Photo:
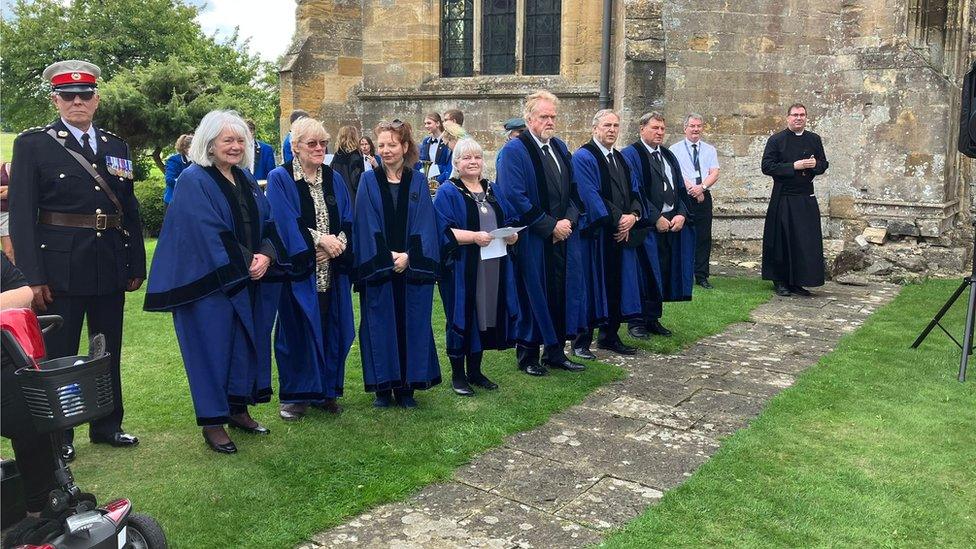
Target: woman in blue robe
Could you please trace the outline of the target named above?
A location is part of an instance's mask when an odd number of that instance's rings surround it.
[[[417,160],[417,147],[412,138],[410,124],[395,120],[375,128],[378,150],[384,163],[381,168],[364,173],[358,186],[353,231],[353,251],[357,269],[361,319],[359,333],[366,392],[376,392],[374,407],[390,407],[394,398],[401,407],[415,407],[414,390],[431,388],[441,382],[440,369],[431,326],[433,291],[440,265],[439,232],[427,182],[422,174],[410,168]]]
[[[279,381],[280,416],[287,421],[303,418],[309,404],[335,415],[342,411],[335,399],[343,394],[345,361],[355,336],[349,274],[351,270],[351,247],[347,247],[352,231],[352,206],[347,187],[341,176],[324,163],[327,134],[320,121],[304,117],[292,125],[292,145],[295,152],[294,161],[274,169],[268,176],[267,196],[284,245],[293,265],[304,267],[301,272],[281,282],[278,306],[278,322],[274,339]]]
[[[270,335],[275,312],[267,284],[260,283],[270,268],[287,266],[283,248],[272,220],[270,206],[247,168],[252,163],[253,145],[245,122],[233,111],[212,111],[204,117],[195,133],[188,155],[194,164],[182,172],[155,251],[144,307],[148,311],[172,311],[198,424],[209,447],[219,453],[233,453],[238,450],[224,428],[225,423],[252,435],[270,433],[249,415],[247,406],[271,400]]]
[[[491,259],[481,259],[481,248],[493,242],[490,231],[507,225],[509,220],[490,183],[482,177],[484,164],[482,147],[471,138],[464,138],[455,145],[452,162],[459,175],[439,187],[433,203],[443,232],[445,268],[440,284],[440,291],[445,311],[447,352],[452,368],[452,384],[454,392],[461,396],[473,396],[471,385],[494,391],[498,386],[482,373],[481,367],[484,349],[506,349],[514,346],[518,304],[512,263],[508,255]],[[517,234],[505,238],[505,244],[514,245],[518,238]]]
[[[181,134],[175,143],[176,152],[167,158],[165,164],[165,171],[164,175],[165,183],[164,196],[163,194],[164,207],[168,207],[172,200],[175,189],[176,181],[183,170],[190,166],[191,162],[187,157],[188,151],[192,141],[193,134]]]
[[[440,114],[436,112],[430,112],[425,115],[424,122],[424,128],[429,132],[428,136],[424,137],[419,148],[419,159],[414,166],[415,169],[423,172],[423,162],[430,162],[438,167],[438,175],[432,178],[436,180],[439,185],[446,181],[450,176],[452,165],[451,156],[452,152],[445,140],[443,123]]]

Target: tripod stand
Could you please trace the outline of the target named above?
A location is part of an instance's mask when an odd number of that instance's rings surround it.
[[[976,281],[973,274],[964,278],[960,285],[910,347],[917,348],[937,325],[962,351],[958,380],[963,383],[965,380],[969,356],[973,351],[974,320],[974,313],[976,313]],[[962,344],[949,332],[939,322],[967,287],[970,289],[964,336]]]

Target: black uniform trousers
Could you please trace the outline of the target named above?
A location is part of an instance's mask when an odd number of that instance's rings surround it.
[[[611,344],[620,341],[618,333],[622,321],[621,312],[622,274],[621,270],[622,256],[622,249],[609,231],[605,230],[603,234],[603,260],[606,289],[607,309],[608,316],[606,324],[600,327],[600,333],[598,341],[603,344]],[[573,347],[577,349],[588,348],[592,342],[593,336],[593,328],[579,335],[574,341]]]
[[[53,302],[49,304],[46,314],[60,315],[65,322],[60,328],[45,335],[45,343],[48,357],[58,357],[78,355],[82,324],[87,317],[88,335],[103,334],[110,357],[115,408],[111,414],[91,422],[89,435],[92,440],[104,440],[121,431],[123,411],[120,370],[120,361],[125,293],[121,291],[112,294],[85,296],[60,296],[55,294]],[[65,443],[73,443],[74,435],[70,428],[65,433]]]
[[[704,199],[701,203],[696,200],[690,200],[689,209],[694,221],[696,232],[694,275],[697,283],[707,279],[710,273],[709,264],[712,241],[711,235],[713,212],[713,201],[710,191],[705,190],[703,194]]]
[[[566,277],[567,245],[566,240],[555,244],[550,241],[545,245],[546,265],[547,300],[555,331],[558,335],[566,333]],[[539,364],[539,346],[528,346],[518,345],[516,350],[518,363],[523,369],[531,364]],[[560,342],[552,345],[545,345],[542,357],[545,361],[555,363],[562,363],[569,359],[564,353],[564,343]]]
[[[654,232],[649,234],[647,238],[656,238],[659,267],[662,274],[662,284],[666,286],[661,291],[666,293],[667,280],[672,268],[672,240],[667,233],[660,233]],[[629,327],[644,327],[649,323],[660,318],[663,313],[663,303],[658,300],[651,300],[642,295],[643,321],[633,321],[629,323]],[[641,267],[650,277],[651,269],[642,251],[638,254],[639,260],[642,264]],[[673,210],[661,215],[669,221],[680,212]],[[665,237],[661,239],[658,234]]]

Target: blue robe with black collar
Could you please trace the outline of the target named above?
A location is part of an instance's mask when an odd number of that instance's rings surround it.
[[[271,171],[276,168],[276,163],[274,151],[271,145],[267,143],[255,140],[255,155],[253,175],[258,180],[266,180]]]
[[[516,331],[517,342],[525,346],[561,344],[588,329],[586,269],[584,263],[582,242],[577,227],[566,241],[565,298],[564,330],[559,334],[553,319],[547,294],[547,251],[551,246],[551,237],[538,234],[530,227],[521,232],[515,248],[516,282],[519,294],[520,317]],[[540,149],[527,130],[519,138],[508,141],[499,152],[496,162],[497,180],[496,184],[499,197],[511,207],[512,223],[516,226],[530,226],[548,216],[548,193]],[[567,147],[560,139],[553,138],[549,141],[572,178],[572,163]],[[584,210],[574,184],[570,184],[570,200],[578,210]]]
[[[691,300],[694,283],[695,232],[691,215],[686,213],[686,221],[682,231],[659,233],[653,227],[661,212],[651,203],[647,186],[652,179],[650,169],[658,172],[655,177],[663,177],[659,170],[649,159],[649,155],[643,143],[640,139],[624,149],[622,153],[631,171],[636,177],[640,186],[642,204],[652,233],[657,241],[668,239],[671,245],[671,272],[659,274],[659,285],[662,301],[666,302]],[[680,168],[677,159],[671,151],[662,146],[660,150],[663,158],[671,169],[676,200],[682,203],[674,206],[687,210],[690,198],[684,186]],[[658,257],[656,247],[653,252],[647,247],[647,262],[653,265]]]
[[[452,169],[452,151],[444,142],[442,137],[438,143],[434,159],[431,158],[429,152],[430,144],[432,137],[429,135],[422,140],[419,150],[420,155],[418,161],[415,165],[415,169],[423,173],[422,162],[432,160],[439,168],[439,175],[434,178],[438,183],[442,184],[449,179]]]
[[[348,246],[343,254],[330,260],[331,278],[327,310],[320,310],[315,265],[315,246],[302,218],[301,201],[292,170],[292,164],[287,164],[270,171],[266,193],[283,243],[293,265],[303,267],[295,275],[282,278],[278,286],[278,321],[274,336],[275,357],[279,374],[279,397],[282,402],[315,402],[342,396],[344,384],[345,362],[355,337],[354,316],[351,294],[352,246]],[[348,190],[341,176],[328,166],[323,166],[323,182],[320,188],[310,188],[310,192],[322,192],[329,212],[329,233],[335,235],[343,232],[351,243],[353,212]]]
[[[591,141],[577,150],[571,157],[579,194],[586,208],[586,215],[582,218],[581,229],[584,245],[584,261],[589,279],[589,293],[588,306],[590,326],[604,325],[609,316],[606,288],[604,246],[604,233],[616,233],[618,220],[613,217],[604,197],[610,195],[609,184],[610,176],[608,164],[598,147]],[[634,240],[632,244],[621,249],[620,277],[622,285],[620,298],[621,320],[631,320],[642,316],[641,285],[643,276],[639,265],[638,248],[644,251],[655,260],[650,262],[651,272],[643,281],[652,291],[660,287],[660,274],[658,269],[656,239],[646,237],[646,220],[643,216],[631,230],[630,238]],[[625,162],[621,162],[621,167],[631,183],[631,190],[636,197],[640,194],[639,180]],[[659,291],[653,295],[659,297]]]
[[[427,183],[422,174],[408,168],[403,171],[401,183],[396,187],[398,207],[394,207],[392,195],[383,170],[366,171],[361,177],[357,193],[353,230],[353,252],[356,266],[361,318],[359,333],[365,387],[368,392],[393,389],[427,389],[441,382],[440,368],[431,325],[433,292],[440,270],[440,232]],[[394,273],[391,251],[407,252],[410,265],[404,273]]]
[[[476,244],[460,245],[454,237],[452,229],[475,231],[481,230],[477,206],[473,199],[467,197],[467,190],[462,191],[463,183],[456,179],[449,179],[445,184],[439,187],[433,202],[442,232],[442,255],[445,267],[439,286],[446,317],[446,339],[448,356],[457,357],[479,352],[488,349],[505,349],[514,346],[519,309],[514,274],[514,268],[510,254],[498,259],[500,261],[496,327],[481,333],[478,323],[476,299],[478,271],[481,247]],[[491,185],[486,181],[482,181],[488,190],[486,201],[495,214],[498,227],[511,226],[511,218],[506,214],[508,207],[498,198]]]
[[[252,253],[265,252],[275,256],[266,276],[273,276],[291,268],[274,224],[269,203],[248,171],[234,168],[237,184],[246,185],[244,192],[251,224],[251,234],[245,234],[235,188],[214,169],[193,164],[181,173],[158,240],[148,284],[144,307],[148,311],[167,311],[173,313],[175,329],[188,378],[198,425],[220,425],[228,422],[231,405],[241,406],[270,401],[271,393],[271,332],[275,316],[275,296],[270,284],[250,280],[249,269]]]

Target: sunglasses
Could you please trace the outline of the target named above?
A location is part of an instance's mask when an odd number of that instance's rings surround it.
[[[62,100],[70,102],[80,97],[84,101],[90,101],[94,97],[95,93],[94,91],[73,92],[61,91],[57,92],[57,94]]]
[[[392,129],[394,130],[398,130],[404,126],[404,122],[398,119],[395,119],[390,122],[383,122],[378,125],[378,129],[383,130],[388,130]]]
[[[325,148],[328,146],[329,140],[312,140],[305,142],[306,147],[312,149],[318,146]]]

